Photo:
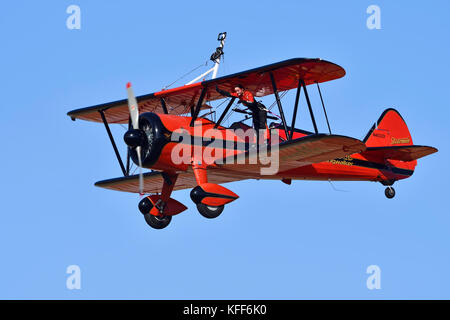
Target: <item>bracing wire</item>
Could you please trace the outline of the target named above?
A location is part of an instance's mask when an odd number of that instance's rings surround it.
[[[234,112],[232,108],[230,106],[231,111],[229,111],[229,112],[225,117],[223,120],[223,122],[229,121],[228,120]],[[225,100],[228,101],[229,101],[229,99]]]
[[[187,73],[183,75],[168,85],[167,85],[162,89],[165,90],[170,87],[174,84],[180,80],[184,78],[195,71],[204,66],[207,66],[208,62],[208,60],[207,59],[205,63],[198,66],[193,69]]]
[[[280,94],[280,101],[282,100],[287,93],[288,92],[287,90],[283,92]],[[270,110],[275,106],[276,102],[276,100],[275,100],[268,109],[269,110]]]
[[[331,186],[334,191],[343,192],[350,192],[347,190],[339,189],[334,186],[331,179],[328,179],[328,183],[329,182]]]

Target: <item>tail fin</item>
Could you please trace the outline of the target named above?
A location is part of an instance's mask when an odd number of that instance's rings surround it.
[[[402,169],[414,170],[418,159],[438,151],[435,147],[413,145],[412,137],[405,122],[399,113],[394,109],[386,109],[382,114],[376,124],[374,124],[367,134],[363,141],[366,145],[367,149],[362,154],[366,157],[372,159],[372,161],[386,163],[387,159],[392,166]],[[395,180],[399,177],[390,177]]]
[[[412,137],[405,122],[397,110],[391,108],[384,111],[378,120],[376,124],[374,124],[367,134],[363,141],[367,147],[403,146],[408,146],[413,145]]]

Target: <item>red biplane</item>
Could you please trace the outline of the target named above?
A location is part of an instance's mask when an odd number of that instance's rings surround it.
[[[271,179],[290,184],[292,180],[355,181],[377,181],[386,186],[385,192],[386,198],[393,198],[396,192],[392,187],[395,181],[410,177],[413,173],[418,159],[438,151],[433,147],[414,145],[408,127],[398,112],[393,109],[385,110],[363,140],[330,133],[319,133],[307,89],[309,85],[317,85],[328,126],[330,129],[319,84],[343,77],[345,73],[343,68],[333,63],[319,59],[296,58],[217,78],[216,74],[221,59],[226,32],[219,35],[220,45],[212,56],[214,67],[184,86],[135,97],[130,84],[127,85],[128,99],[112,102],[68,112],[70,118],[98,122],[103,122],[123,173],[123,177],[99,181],[96,186],[114,190],[144,194],[149,194],[140,201],[138,207],[151,227],[161,229],[167,226],[173,216],[187,209],[183,204],[171,198],[172,190],[191,189],[191,198],[202,215],[207,218],[214,218],[221,214],[225,205],[237,199],[238,195],[219,184],[246,179]],[[228,102],[217,121],[213,121],[212,109],[207,103],[225,98],[216,91],[216,87],[230,92],[238,82],[257,97],[274,95],[280,119],[267,127],[261,147],[266,146],[266,156],[272,163],[262,161],[261,148],[255,148],[256,140],[251,128],[239,120],[228,127],[222,125],[225,116],[234,111],[248,113],[241,109],[232,108],[237,98],[228,98]],[[129,124],[124,139],[127,146],[127,160],[124,166],[108,124]],[[301,90],[305,98],[314,130],[311,132],[295,128]],[[296,88],[291,124],[286,121],[279,93]],[[130,175],[131,160],[140,168],[152,169],[151,172]],[[211,80],[198,81],[209,73],[213,73]]]

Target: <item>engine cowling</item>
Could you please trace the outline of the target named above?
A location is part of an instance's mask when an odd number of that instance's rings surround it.
[[[171,133],[163,124],[159,116],[155,113],[147,112],[149,113],[144,113],[139,116],[139,129],[132,129],[127,131],[124,136],[124,141],[130,148],[130,156],[133,162],[138,165],[137,146],[141,147],[142,166],[148,168],[155,164],[160,156],[163,148],[171,140]]]

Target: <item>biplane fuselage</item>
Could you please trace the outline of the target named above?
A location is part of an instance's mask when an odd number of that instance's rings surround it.
[[[197,161],[208,164],[211,168],[218,167],[215,163],[219,160],[234,155],[242,154],[249,151],[245,144],[245,140],[233,130],[222,126],[214,128],[216,123],[206,119],[198,119],[191,128],[190,124],[192,117],[168,115],[164,114],[152,114],[151,118],[159,118],[165,140],[153,148],[156,152],[144,167],[159,171],[187,171],[191,166],[195,155]],[[409,162],[383,159],[383,155],[362,152],[348,155],[344,157],[306,165],[269,175],[264,175],[253,172],[249,174],[244,166],[239,172],[245,177],[256,179],[284,179],[284,181],[295,180],[322,180],[359,181],[394,181],[408,178],[413,174],[417,161],[415,160]],[[174,153],[178,154],[174,148],[179,148],[179,144],[184,144],[189,151],[188,161],[180,162],[178,157],[174,157]],[[314,133],[297,129],[293,133],[292,139],[304,138]],[[288,140],[284,131],[279,128],[275,128],[279,137],[278,144]],[[185,141],[178,141],[179,139],[171,139],[173,132],[177,133],[186,132]],[[392,146],[399,145],[394,137]],[[247,144],[256,142],[247,140]],[[214,142],[214,147],[209,146]]]

